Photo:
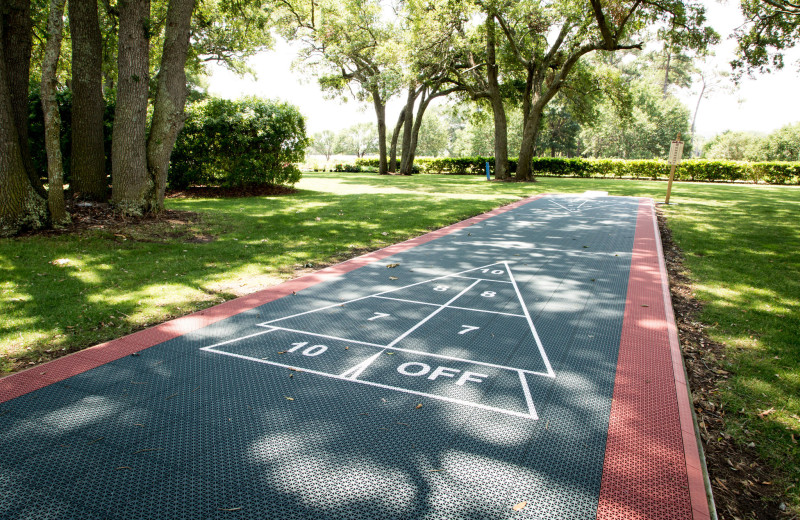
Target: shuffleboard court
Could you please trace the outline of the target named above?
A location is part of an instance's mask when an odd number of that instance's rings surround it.
[[[586,194],[538,196],[254,294],[52,362],[0,380],[0,518],[312,518],[316,519],[529,518],[709,518],[709,507],[651,200]]]

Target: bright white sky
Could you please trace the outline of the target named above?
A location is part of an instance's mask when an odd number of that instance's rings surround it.
[[[298,106],[306,118],[309,135],[327,129],[337,131],[358,122],[374,122],[374,111],[370,105],[353,102],[343,103],[337,99],[325,99],[314,78],[303,73],[302,69],[292,70],[297,48],[279,40],[273,50],[261,53],[250,60],[249,64],[256,73],[256,79],[251,76],[240,77],[221,67],[212,66],[209,87],[210,94],[233,99],[247,95],[284,100]],[[800,89],[800,49],[795,48],[786,57],[786,67],[780,72],[742,80],[739,90],[721,89],[702,100],[697,119],[697,134],[709,137],[726,130],[753,131],[767,133],[787,124],[800,121],[800,104],[797,100]],[[742,22],[737,0],[722,2],[706,0],[708,15],[712,25],[722,37],[722,41],[715,49],[715,54],[703,68],[730,70],[729,63],[734,54],[735,42],[728,37]],[[396,99],[387,106],[387,126],[392,127],[400,111],[401,101]],[[686,91],[676,94],[693,112],[697,99],[697,93]],[[733,88],[729,82],[724,86]]]

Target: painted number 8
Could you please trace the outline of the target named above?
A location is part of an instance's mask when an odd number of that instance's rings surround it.
[[[434,291],[444,292],[442,291],[448,291],[446,290],[450,287],[442,285],[438,285],[433,288]]]
[[[492,291],[486,291],[480,294],[483,297],[490,297],[488,298],[494,297],[496,296],[496,292]]]

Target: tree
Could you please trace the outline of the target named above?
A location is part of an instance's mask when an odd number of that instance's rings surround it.
[[[374,153],[379,150],[379,139],[375,125],[368,123],[359,123],[348,128],[342,131],[341,145],[342,152],[355,155],[359,158],[363,157],[367,154]]]
[[[164,45],[157,80],[157,86],[151,126],[147,142],[147,166],[150,179],[156,188],[150,195],[149,208],[159,211],[164,210],[164,201],[170,157],[178,135],[184,124],[184,110],[187,92],[185,70],[189,44],[192,14],[195,4],[195,0],[170,0],[168,9]]]
[[[796,0],[741,0],[741,8],[746,21],[744,25],[733,32],[738,42],[737,57],[731,64],[735,72],[734,79],[739,79],[744,72],[768,73],[784,67],[784,51],[793,47],[800,41],[800,3]]]
[[[339,145],[339,138],[332,130],[324,130],[313,135],[311,147],[314,152],[324,156],[328,162],[334,153]]]
[[[281,0],[287,15],[284,19],[292,26],[283,32],[290,38],[302,40],[305,44],[301,57],[318,77],[321,87],[331,93],[340,94],[348,89],[358,101],[371,101],[376,114],[379,155],[379,173],[384,174],[388,173],[386,146],[386,102],[399,91],[401,76],[395,26],[383,13],[384,3],[380,0]]]
[[[709,28],[704,27],[705,15],[702,6],[678,0],[655,3],[635,2],[628,6],[617,4],[605,4],[598,0],[590,0],[589,4],[568,2],[548,3],[531,0],[520,2],[501,1],[486,2],[487,12],[496,19],[502,29],[513,66],[509,72],[517,71],[525,81],[520,81],[524,127],[516,176],[517,180],[531,180],[531,160],[545,107],[566,84],[583,57],[598,51],[610,52],[643,47],[639,32],[656,22],[669,23],[681,27],[690,36],[685,40],[698,49],[706,45],[717,35]]]
[[[27,110],[28,76],[30,68],[30,11],[28,2],[16,0],[0,0],[0,188],[0,236],[10,236],[27,227],[34,228],[43,226],[47,216],[46,204],[36,188],[38,176],[33,180],[25,163],[25,150],[27,150]],[[25,120],[21,122],[19,113],[24,106]],[[23,145],[22,134],[26,138]]]
[[[99,21],[97,0],[69,0],[69,13],[72,48],[72,117],[71,184],[71,190],[82,198],[98,201],[106,201],[108,194],[108,183],[106,169],[103,128],[103,117],[105,106],[102,89],[103,47]]]
[[[139,215],[152,209],[150,203],[155,186],[149,176],[147,163],[146,142],[149,74],[150,0],[126,0],[119,3],[119,36],[117,97],[112,142],[112,171],[113,189],[111,202],[121,212],[133,215]]]
[[[61,121],[56,96],[57,79],[56,74],[60,53],[63,30],[63,16],[65,0],[51,0],[48,21],[48,40],[42,66],[41,89],[41,100],[45,124],[45,138],[47,154],[48,186],[48,207],[52,223],[55,227],[69,220],[65,208],[63,185],[64,184],[63,165],[60,143],[60,133]]]
[[[448,129],[440,110],[434,109],[428,111],[420,126],[417,144],[417,151],[420,155],[438,157],[446,153],[448,145]]]
[[[714,137],[705,144],[703,150],[703,157],[708,159],[719,160],[731,160],[738,161],[762,159],[760,151],[765,138],[756,134],[747,132],[734,132],[728,131]]]

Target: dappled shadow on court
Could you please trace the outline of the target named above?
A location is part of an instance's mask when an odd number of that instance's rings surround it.
[[[420,518],[587,517],[596,512],[628,277],[636,200],[612,209],[596,203],[582,208],[556,199],[484,222],[329,281],[0,405],[1,450],[10,455],[0,462],[0,483],[4,496],[23,498],[5,501],[3,515],[117,518],[167,517],[258,518]],[[417,338],[403,320],[391,334],[367,324],[379,311],[374,300],[348,314],[346,301],[397,289],[392,305],[411,302],[415,311],[402,319],[434,327]],[[516,342],[469,339],[477,326],[500,338],[512,317],[534,327],[555,376],[526,374],[524,380],[539,419],[524,416],[514,403],[527,401],[518,370],[541,371],[542,358],[531,328]],[[360,382],[341,377],[343,366],[324,360],[377,351],[388,372],[364,373]],[[457,377],[427,378],[439,367],[465,371],[453,358],[455,353],[479,364],[488,374],[457,385]],[[352,325],[343,327],[343,318],[319,312],[322,322],[295,322],[273,332],[278,320],[316,309],[335,309],[338,304]],[[484,279],[446,287],[454,297],[436,299],[452,273]],[[443,301],[451,305],[426,322],[414,312],[427,304],[434,312]],[[417,351],[415,370],[398,368],[405,349]],[[490,366],[513,373],[517,383],[491,375]],[[654,465],[664,450],[652,439]],[[518,284],[520,294],[490,284]],[[330,232],[349,232],[346,224],[331,224]],[[430,368],[423,376],[408,375],[425,363]],[[479,323],[467,317],[498,313]],[[298,225],[319,212],[312,211],[298,218]],[[454,326],[450,339],[443,332]]]

